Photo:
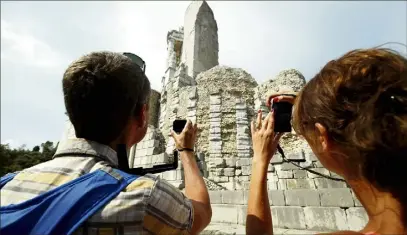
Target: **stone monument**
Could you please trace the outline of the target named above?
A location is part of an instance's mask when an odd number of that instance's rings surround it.
[[[189,119],[198,124],[199,132],[195,148],[197,161],[209,189],[213,211],[212,223],[244,226],[245,222],[251,166],[252,152],[250,130],[250,122],[258,109],[268,112],[264,102],[268,94],[279,91],[299,91],[306,82],[302,74],[294,69],[284,70],[274,78],[259,85],[249,73],[242,69],[219,66],[218,57],[219,48],[216,22],[213,12],[206,1],[192,1],[185,14],[184,26],[167,33],[167,68],[162,79],[162,92],[153,91],[150,102],[150,124],[145,138],[139,143],[131,148],[129,156],[131,167],[150,167],[156,164],[168,163],[172,161],[172,153],[175,147],[172,139],[169,135],[174,119]],[[365,211],[351,190],[345,183],[330,180],[308,172],[284,161],[278,153],[272,159],[268,169],[268,193],[272,210],[274,227],[279,228],[321,231],[340,230],[357,230],[362,228],[367,220]],[[304,140],[299,139],[294,132],[284,135],[280,143],[285,151],[287,158],[297,162],[301,166],[328,175],[336,176],[323,167]],[[181,190],[184,186],[182,164],[177,170],[165,172],[159,175]]]

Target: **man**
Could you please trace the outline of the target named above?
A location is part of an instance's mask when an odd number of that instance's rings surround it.
[[[69,138],[60,142],[53,160],[23,170],[1,189],[1,206],[20,203],[103,167],[118,168],[118,160],[116,151],[118,144],[125,144],[129,148],[143,139],[146,133],[148,124],[148,103],[150,92],[150,84],[142,69],[128,57],[119,53],[103,52],[96,52],[84,56],[72,63],[65,72],[62,80],[65,104],[68,116],[75,130],[76,138]],[[198,234],[209,224],[212,213],[207,189],[196,164],[193,151],[180,151],[180,157],[184,168],[185,182],[185,195],[167,182],[153,175],[142,176],[131,183],[116,197],[83,224],[75,234]],[[189,121],[181,134],[172,133],[177,149],[193,149],[196,137],[197,127]]]

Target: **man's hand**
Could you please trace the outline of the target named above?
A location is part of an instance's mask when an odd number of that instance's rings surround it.
[[[263,111],[259,110],[257,118],[256,125],[253,120],[251,126],[252,138],[254,155],[253,160],[254,163],[260,163],[268,165],[272,157],[276,151],[277,146],[280,139],[283,133],[274,134],[274,114],[272,110],[262,122],[262,112]]]
[[[197,124],[192,125],[192,121],[188,120],[183,130],[180,134],[176,134],[172,129],[171,131],[171,135],[174,139],[175,143],[177,149],[188,148],[193,149],[195,144],[197,132]]]

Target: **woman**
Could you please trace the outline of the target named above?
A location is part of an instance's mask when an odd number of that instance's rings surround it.
[[[296,132],[306,140],[322,164],[329,170],[343,177],[352,188],[368,214],[369,222],[361,231],[341,231],[340,234],[407,234],[407,68],[407,59],[398,54],[386,49],[353,50],[338,59],[330,62],[312,79],[305,86],[295,99],[288,96],[272,95],[266,103],[286,101],[294,104],[293,117],[293,125]],[[276,150],[280,135],[273,132],[274,123],[272,110],[262,122],[262,112],[258,113],[257,124],[252,123],[253,148],[254,152],[246,228],[247,234],[273,234],[271,213],[267,193],[267,167]]]

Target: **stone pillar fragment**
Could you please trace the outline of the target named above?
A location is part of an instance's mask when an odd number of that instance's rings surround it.
[[[222,150],[221,127],[221,96],[219,90],[215,91],[212,91],[210,97],[210,106],[209,111],[210,109],[209,118],[210,123],[209,144],[209,152],[210,158],[218,158],[222,156]]]

